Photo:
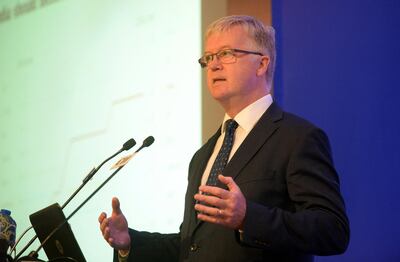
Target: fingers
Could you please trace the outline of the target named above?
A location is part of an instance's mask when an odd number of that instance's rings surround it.
[[[228,176],[218,175],[218,179],[224,184],[228,187],[229,191],[235,191],[239,189],[239,188],[235,182],[234,182],[233,178]]]
[[[207,222],[221,225],[225,225],[227,223],[225,223],[223,218],[219,216],[210,216],[206,214],[202,213],[199,213],[197,216],[198,219]]]
[[[211,216],[218,217],[222,217],[223,215],[222,210],[216,207],[211,207],[200,204],[196,204],[195,207],[196,210],[202,214],[207,214]]]
[[[105,218],[105,220],[104,218],[100,224],[100,229],[104,234],[105,229],[108,225],[108,219]]]
[[[198,194],[197,193],[194,197],[196,200],[200,202],[210,206],[214,206],[220,208],[224,208],[226,207],[226,203],[221,198],[210,195]]]
[[[108,225],[109,222],[106,216],[106,213],[102,212],[104,213],[101,213],[98,220],[99,220],[100,225],[100,229],[102,233],[103,237],[107,242],[111,244],[109,237],[110,237],[110,231]]]
[[[113,197],[112,202],[112,209],[113,215],[118,215],[122,214],[122,212],[120,208],[120,203],[117,197]]]
[[[108,227],[106,227],[102,230],[103,234],[103,238],[110,244],[111,244],[110,239],[110,231]]]
[[[109,224],[109,219],[105,218],[104,217],[100,225],[100,229],[102,233],[103,237],[109,244],[109,245],[113,247],[114,243],[114,239],[111,236]],[[103,212],[102,214],[104,214]],[[101,214],[100,216],[102,216]]]
[[[102,212],[99,216],[98,220],[100,224],[103,222],[103,221],[107,216],[105,212]]]
[[[240,191],[240,190],[238,186],[234,181],[232,177],[220,175],[219,174],[218,178],[221,182],[222,183],[228,187],[228,190],[225,190],[218,187],[212,186],[208,186],[204,185],[199,187],[199,190],[206,193],[220,197],[220,198],[224,199],[228,198],[229,195],[229,191],[233,192]]]
[[[203,193],[204,193],[215,196],[222,199],[226,199],[228,197],[229,193],[230,192],[226,190],[218,187],[213,186],[209,186],[203,185],[199,187],[199,190]]]
[[[108,225],[108,221],[107,216],[105,212],[102,212],[99,217],[98,220],[100,224],[100,229],[104,237],[105,229]]]

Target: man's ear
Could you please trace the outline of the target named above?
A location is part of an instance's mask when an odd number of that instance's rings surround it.
[[[263,56],[260,61],[259,67],[258,68],[256,72],[256,75],[259,76],[264,75],[266,74],[269,67],[270,61],[270,60],[268,56]]]

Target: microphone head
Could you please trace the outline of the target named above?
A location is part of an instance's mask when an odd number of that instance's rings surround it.
[[[155,140],[153,136],[148,136],[143,142],[142,148],[143,147],[147,147],[153,144]]]
[[[122,150],[128,150],[132,148],[132,147],[136,145],[136,141],[132,138],[130,139],[126,142],[123,145]]]

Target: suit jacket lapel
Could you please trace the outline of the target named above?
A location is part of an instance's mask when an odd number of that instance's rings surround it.
[[[203,174],[209,159],[210,158],[216,143],[220,135],[220,128],[207,142],[203,147],[201,150],[198,155],[199,155],[194,168],[193,181],[195,181],[194,185],[196,187],[191,189],[195,191],[196,193],[200,185]]]
[[[282,119],[283,112],[274,102],[266,111],[252,130],[243,142],[225,168],[223,174],[235,178],[256,153],[260,147],[264,145],[268,139],[279,127],[278,121]],[[215,146],[217,140],[220,135],[220,129],[210,139],[204,147],[204,152],[201,152],[201,156],[195,169],[195,173],[194,177],[196,185],[192,190],[193,194],[195,194],[201,182],[201,178],[204,172],[205,168]],[[202,223],[203,225],[203,221],[197,220],[197,214],[193,206],[192,221],[198,221],[192,225],[190,229],[191,236]],[[226,186],[218,185],[222,188]]]
[[[210,158],[216,143],[221,133],[219,129],[207,142],[204,146],[199,153],[199,159],[197,159],[192,179],[193,183],[191,189],[191,195],[194,196],[194,194],[198,192],[198,189],[200,185],[203,174],[209,159]],[[197,218],[197,213],[194,208],[195,201],[193,198],[193,202],[189,203],[192,205],[191,210],[192,208],[191,221],[195,222],[191,224],[189,230],[191,235],[201,222]]]
[[[230,176],[235,179],[239,173],[252,158],[256,153],[266,142],[271,136],[279,127],[279,120],[282,120],[283,112],[274,102],[266,111],[251,131],[235,153],[234,155],[225,168],[223,174],[226,176]]]

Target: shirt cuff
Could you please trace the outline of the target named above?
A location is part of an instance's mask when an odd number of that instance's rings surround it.
[[[244,235],[242,234],[244,234],[243,230],[240,229],[238,230],[239,234],[239,238],[240,242],[244,242]]]
[[[129,255],[130,253],[130,249],[129,249],[126,251],[118,250],[118,261],[121,262],[127,262],[128,260]]]

